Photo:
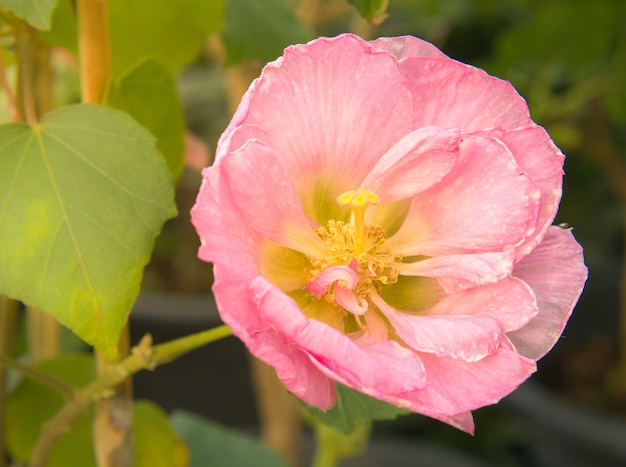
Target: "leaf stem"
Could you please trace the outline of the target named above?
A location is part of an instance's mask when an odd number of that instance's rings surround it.
[[[133,457],[132,435],[133,421],[133,386],[132,378],[128,377],[111,389],[111,396],[97,402],[93,425],[94,449],[99,467],[132,467]],[[118,347],[118,361],[128,356],[130,352],[130,330],[128,322],[122,331]],[[96,352],[96,358],[98,373],[105,371],[109,363],[100,352]]]
[[[13,122],[19,122],[24,120],[21,114],[14,94],[8,82],[6,74],[6,67],[4,61],[4,48],[1,42],[0,45],[0,85],[5,94],[10,115]]]
[[[74,391],[74,397],[62,407],[52,419],[42,425],[40,436],[34,448],[29,465],[31,467],[44,467],[49,453],[58,438],[69,430],[76,418],[92,404],[113,394],[111,388],[120,383],[130,376],[144,369],[153,369],[157,366],[170,362],[192,350],[231,335],[230,327],[223,325],[212,329],[180,338],[152,347],[152,338],[148,333],[137,346],[132,349],[131,355],[120,362],[108,364],[93,382]]]
[[[107,0],[77,0],[76,4],[78,20],[78,27],[79,55],[82,101],[86,103],[92,103],[101,104],[110,75],[111,66]]]
[[[54,317],[45,313],[40,309],[32,307],[26,307],[26,314],[28,356],[31,363],[56,356],[59,352],[60,340],[60,326]]]
[[[35,94],[35,68],[34,31],[32,27],[24,21],[17,19],[15,23],[16,53],[18,72],[18,99],[21,103],[24,118],[29,125],[33,126],[38,123],[38,119]]]
[[[340,459],[339,458],[333,448],[326,443],[319,443],[318,441],[316,448],[314,458],[312,462],[312,467],[336,467]]]
[[[12,354],[13,342],[18,319],[19,307],[19,303],[4,296],[0,296],[0,357],[8,357]],[[7,426],[6,425],[6,402],[7,380],[7,372],[5,367],[0,364],[0,467],[6,467],[7,464],[5,456],[5,443]]]

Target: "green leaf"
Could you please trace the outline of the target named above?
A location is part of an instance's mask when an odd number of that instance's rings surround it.
[[[48,44],[65,48],[76,54],[78,53],[78,37],[76,16],[72,4],[72,0],[58,0],[57,8],[54,10],[51,21],[51,29],[44,31],[39,31],[38,34],[39,39]]]
[[[355,6],[361,16],[369,22],[379,23],[386,17],[386,13],[388,6],[388,0],[347,0],[351,4]]]
[[[229,0],[226,9],[226,25],[223,37],[226,48],[226,65],[233,65],[245,59],[258,59],[265,63],[275,59],[282,54],[284,48],[291,44],[307,42],[313,38],[313,32],[299,21],[295,15],[290,3],[286,0]]]
[[[143,60],[112,82],[106,100],[106,105],[124,111],[130,115],[152,133],[157,138],[157,147],[164,156],[172,177],[176,180],[182,171],[184,164],[184,137],[185,125],[182,107],[179,101],[175,83],[167,68],[154,60]]]
[[[612,44],[614,31],[621,26],[619,15],[615,15],[610,2],[554,2],[533,10],[528,20],[514,27],[507,28],[496,43],[496,71],[505,75],[509,70],[522,69],[540,70],[546,67],[553,68],[560,68],[561,73],[573,80],[579,79],[578,73],[586,73],[596,70],[599,64],[608,59]],[[562,45],[565,39],[568,46]],[[586,34],[582,31],[594,31]]]
[[[155,404],[149,401],[142,400],[135,402],[133,412],[133,440],[135,453],[133,467],[184,467],[188,465],[189,456],[186,446],[172,425],[165,412]]]
[[[623,128],[626,124],[626,81],[623,76],[626,76],[626,30],[622,28],[614,46],[614,50],[611,71],[608,82],[609,88],[605,95],[605,104],[612,117],[618,121]],[[619,13],[623,18],[626,14],[626,5],[622,4],[622,8]]]
[[[408,414],[410,412],[392,405],[380,400],[376,399],[336,383],[337,398],[334,406],[326,412],[314,407],[304,405],[307,412],[325,424],[334,428],[340,432],[346,434],[352,433],[358,426],[366,424],[376,420],[386,420],[393,419],[400,415]]]
[[[165,64],[172,73],[178,72],[181,68],[194,60],[198,55],[208,35],[212,33],[219,33],[223,28],[225,0],[109,0],[110,35],[113,75],[118,76],[143,58],[151,57]]]
[[[223,467],[245,467],[249,466],[262,467],[287,467],[286,463],[276,452],[272,451],[262,443],[244,434],[224,428],[215,423],[198,416],[181,411],[175,411],[170,418],[173,425],[185,441],[190,452],[190,467],[218,466]]]
[[[62,108],[44,117],[39,125],[32,128],[24,124],[0,125],[0,283],[0,293],[42,309],[100,351],[108,358],[116,357],[118,338],[139,290],[143,268],[149,259],[155,238],[165,221],[175,214],[174,196],[171,178],[162,156],[156,149],[151,135],[123,112],[94,105],[75,105]]]
[[[27,462],[38,438],[41,426],[47,420],[53,417],[63,404],[63,399],[57,391],[46,385],[24,377],[9,396],[7,402],[6,425],[11,428],[7,431],[7,448],[11,456],[22,462]],[[64,467],[71,466],[96,467],[91,440],[91,426],[93,415],[93,409],[78,417],[68,433],[62,436],[55,445],[50,454],[47,467]],[[73,355],[63,355],[53,359],[40,362],[33,368],[64,380],[72,386],[79,387],[88,384],[96,375],[95,363],[92,354],[75,354]]]
[[[51,17],[58,0],[2,0],[2,6],[9,9],[17,16],[23,19],[35,28],[42,29],[49,29],[51,25]]]

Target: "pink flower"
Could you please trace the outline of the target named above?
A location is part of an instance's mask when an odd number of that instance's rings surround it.
[[[214,263],[214,292],[222,318],[255,356],[273,366],[286,388],[307,403],[327,410],[335,401],[335,381],[377,398],[449,423],[468,432],[473,432],[472,410],[496,402],[533,374],[536,361],[552,347],[562,331],[587,277],[581,250],[569,230],[551,226],[561,197],[563,156],[543,129],[530,120],[527,106],[510,84],[449,58],[433,46],[414,37],[386,38],[368,42],[349,34],[289,47],[281,58],[267,65],[248,91],[218,145],[215,164],[203,172],[204,181],[191,217],[202,241],[198,256]]]

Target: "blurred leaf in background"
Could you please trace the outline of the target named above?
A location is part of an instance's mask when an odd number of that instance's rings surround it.
[[[52,13],[57,3],[57,0],[30,0],[26,1],[22,0],[2,0],[2,6],[9,9],[17,16],[23,19],[36,28],[43,29],[49,29],[51,25],[51,19]]]
[[[181,173],[184,165],[183,155],[185,146],[184,142],[185,124],[182,108],[178,96],[176,85],[167,68],[156,60],[144,59],[112,82],[106,97],[106,105],[126,112],[147,129],[156,139],[158,149],[164,156],[173,179],[177,180]]]
[[[190,454],[190,467],[203,467],[207,466],[234,467],[250,466],[259,467],[287,467],[287,465],[277,453],[271,450],[261,442],[243,433],[222,427],[216,423],[194,414],[182,411],[176,411],[171,416],[171,422],[180,435],[186,441]]]
[[[161,62],[174,74],[196,59],[209,34],[221,32],[223,24],[225,0],[177,0],[173,2],[169,0],[109,0],[109,9],[111,40],[111,52],[113,63],[113,75],[118,76],[140,60],[150,58]]]
[[[314,38],[314,32],[299,21],[288,0],[228,0],[225,14],[226,22],[223,38],[226,49],[226,66],[234,65],[245,59],[257,59],[264,63],[274,60],[282,54],[284,48],[292,44],[304,43]]]

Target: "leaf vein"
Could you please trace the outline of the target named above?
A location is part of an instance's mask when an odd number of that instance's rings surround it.
[[[68,229],[71,241],[74,247],[80,267],[84,277],[86,284],[91,296],[95,297],[95,291],[85,264],[83,252],[82,252],[72,225],[71,225],[64,200],[60,191],[53,171],[48,159],[47,153],[40,133],[38,140],[41,152],[43,161],[51,183],[54,192],[57,198],[64,222]],[[94,311],[97,319],[101,320],[102,318],[99,306],[95,306]],[[72,310],[72,316],[70,319],[73,323],[73,318],[74,310]]]
[[[154,200],[133,191],[116,180],[95,164],[90,159],[75,148],[68,144],[53,133],[47,132],[45,133],[64,147],[92,169],[118,188],[132,197],[138,198],[147,203],[166,211],[170,210],[165,205],[155,202]]]

